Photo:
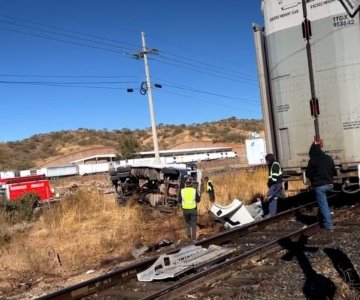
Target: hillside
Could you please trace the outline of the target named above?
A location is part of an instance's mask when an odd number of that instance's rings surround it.
[[[95,130],[80,128],[79,130],[52,132],[45,134],[38,134],[24,140],[4,143],[0,143],[0,170],[18,170],[65,164],[72,160],[101,153],[113,153],[115,152],[125,154],[126,149],[137,149],[137,151],[148,151],[153,149],[152,133],[151,128],[140,130],[130,130],[126,128],[110,131],[106,129],[100,130]],[[215,122],[209,122],[198,124],[184,125],[186,124],[176,125],[157,124],[157,129],[159,148],[162,150],[198,147],[219,146],[231,146],[236,149],[241,149],[245,139],[249,138],[252,131],[263,133],[263,124],[262,120],[246,119],[238,119],[233,117],[231,118],[222,120]]]

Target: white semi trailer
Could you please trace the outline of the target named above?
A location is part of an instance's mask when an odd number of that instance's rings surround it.
[[[309,158],[308,153],[311,143],[315,141],[321,143],[325,152],[332,156],[345,183],[348,179],[346,174],[350,171],[358,172],[360,159],[360,35],[359,0],[262,0],[262,7],[265,26],[253,25],[264,120],[267,152],[276,154],[284,169],[295,174],[301,174],[306,166]]]

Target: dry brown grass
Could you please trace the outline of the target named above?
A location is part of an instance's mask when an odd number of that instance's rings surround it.
[[[211,179],[215,187],[216,203],[223,205],[229,204],[235,199],[242,201],[245,205],[250,204],[257,199],[260,195],[265,196],[268,190],[267,183],[268,170],[266,165],[263,167],[258,167],[254,169],[242,170],[238,172],[209,176]],[[287,196],[294,195],[295,191],[306,188],[302,181],[293,181],[289,183],[289,191],[284,191],[286,197]],[[205,192],[202,197],[205,201],[200,201],[199,210],[202,214],[210,210],[211,204],[208,199],[208,197]]]
[[[254,199],[259,194],[265,195],[267,191],[267,185],[266,187],[267,177],[267,169],[259,167],[254,170],[245,170],[234,173],[232,173],[210,176],[215,187],[216,202],[222,205],[226,205],[230,203],[235,199],[239,199],[246,204],[250,204]],[[201,209],[209,209],[210,205],[206,194],[203,196],[208,200],[203,202],[200,206]]]
[[[111,257],[123,257],[124,260],[128,258],[135,245],[141,243],[149,245],[164,239],[178,240],[182,233],[183,226],[178,226],[182,216],[178,212],[164,216],[154,209],[146,209],[142,206],[136,205],[131,205],[120,207],[116,204],[112,196],[105,196],[98,191],[90,191],[78,190],[75,194],[71,195],[47,211],[34,223],[32,227],[24,231],[20,230],[11,232],[11,240],[5,238],[9,236],[9,227],[2,218],[0,236],[2,242],[0,246],[0,279],[10,276],[26,279],[43,276],[50,274],[63,276],[85,271],[92,268],[97,268],[102,260]]]
[[[164,214],[148,206],[129,203],[125,206],[118,206],[114,200],[114,195],[105,195],[97,190],[80,189],[43,213],[37,220],[31,223],[18,224],[14,227],[8,224],[6,219],[0,214],[0,280],[6,280],[8,287],[14,285],[18,278],[33,278],[46,277],[50,274],[61,276],[73,275],[94,268],[98,268],[101,261],[112,257],[129,259],[131,252],[138,243],[149,245],[164,239],[169,239],[176,242],[184,237],[184,223],[181,208],[177,209],[172,213]],[[266,182],[267,178],[267,168],[259,168],[252,172],[241,171],[236,173],[210,176],[216,188],[216,202],[223,205],[229,204],[235,198],[248,204],[259,194],[265,194],[267,190]],[[207,233],[212,230],[212,218],[208,212],[211,206],[205,192],[198,207],[200,224],[208,226],[199,230],[199,234]]]
[[[0,213],[0,248],[4,247],[10,240],[11,238],[9,231],[10,226],[5,214],[4,213]]]
[[[158,239],[164,238],[161,231],[167,231],[166,227],[173,228],[174,224],[169,219],[161,223],[163,230],[158,226],[154,226],[154,223],[158,222],[151,212],[146,216],[142,206],[135,205],[131,205],[124,207],[118,207],[112,197],[105,197],[99,192],[87,192],[80,190],[70,196],[66,201],[62,201],[57,208],[50,210],[41,218],[40,223],[42,230],[37,231],[33,236],[37,239],[50,239],[52,242],[50,246],[60,253],[64,264],[73,269],[77,268],[81,265],[95,265],[102,259],[106,258],[110,255],[122,256],[130,253],[136,243],[147,243],[156,241]]]

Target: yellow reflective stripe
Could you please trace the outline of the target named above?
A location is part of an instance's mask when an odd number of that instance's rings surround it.
[[[184,188],[181,190],[182,204],[182,208],[185,209],[192,209],[196,208],[196,190],[195,188],[187,187],[188,188]]]
[[[207,183],[207,191],[210,191],[211,189],[210,184],[208,183],[213,183],[209,180]]]
[[[279,167],[279,173],[272,173],[275,175],[282,175],[282,170],[279,163],[278,162],[274,162],[275,165],[276,163]]]
[[[283,174],[279,163],[278,162],[274,162],[271,168],[269,176],[269,180],[270,178],[271,180],[276,182],[279,176]],[[274,173],[273,170],[274,163],[275,165],[276,163],[279,167],[279,171],[278,173]]]

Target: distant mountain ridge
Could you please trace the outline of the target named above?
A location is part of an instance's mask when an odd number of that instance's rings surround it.
[[[130,137],[137,141],[140,151],[146,151],[153,150],[153,145],[152,132],[151,128],[131,130],[126,128],[110,131],[106,129],[98,130],[80,128],[77,130],[67,130],[34,135],[27,139],[13,142],[0,143],[0,170],[15,170],[28,169],[61,164],[65,164],[69,161],[102,153],[120,153],[120,146],[121,142]],[[201,147],[219,146],[232,145],[234,146],[243,144],[245,139],[250,138],[251,132],[259,132],[262,136],[264,128],[262,120],[250,119],[238,119],[234,117],[218,121],[187,125],[183,124],[179,125],[175,125],[157,124],[157,130],[159,150]]]

